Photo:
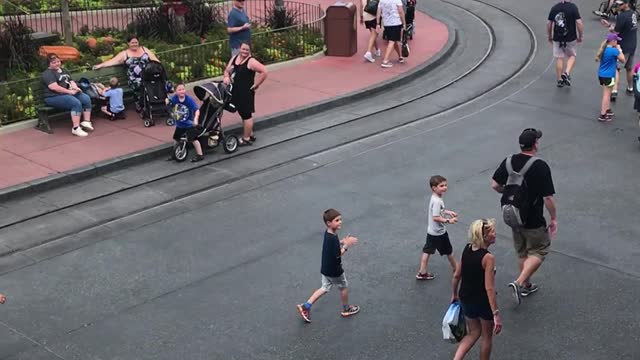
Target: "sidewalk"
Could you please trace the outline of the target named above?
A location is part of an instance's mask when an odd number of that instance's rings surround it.
[[[163,121],[158,121],[155,127],[145,128],[139,116],[129,109],[126,120],[111,122],[99,116],[94,117],[94,131],[86,138],[74,137],[70,131],[70,120],[60,120],[52,122],[55,133],[50,135],[32,128],[0,133],[0,189],[26,183],[33,180],[72,170],[106,160],[142,151],[170,142],[174,128],[166,126]],[[267,80],[256,94],[256,123],[268,116],[298,108],[305,105],[337,97],[377,84],[383,85],[387,81],[424,63],[445,46],[449,36],[446,26],[420,12],[416,12],[416,34],[411,44],[411,55],[404,64],[397,64],[391,69],[380,68],[380,58],[373,65],[363,59],[369,32],[362,26],[358,25],[358,53],[351,58],[322,57],[297,63],[271,71]],[[225,114],[222,125],[229,126],[240,123],[239,115],[235,114]],[[325,8],[335,1],[324,0],[320,3]]]

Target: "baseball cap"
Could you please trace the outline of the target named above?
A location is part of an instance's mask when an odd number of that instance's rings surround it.
[[[528,128],[523,131],[519,137],[519,143],[521,148],[524,149],[532,148],[538,139],[542,137],[542,133],[540,130],[532,128]]]
[[[618,40],[618,41],[622,40],[617,33],[609,33],[606,38],[606,41],[609,42],[614,40]]]
[[[616,0],[616,3],[619,4],[628,4],[629,2],[629,0]]]

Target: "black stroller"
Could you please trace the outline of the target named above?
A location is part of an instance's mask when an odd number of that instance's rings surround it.
[[[235,107],[231,103],[232,85],[227,85],[222,82],[212,82],[194,87],[194,93],[202,102],[200,109],[200,115],[198,119],[198,135],[196,138],[201,144],[203,149],[214,148],[221,143],[226,153],[234,153],[238,148],[238,137],[234,135],[225,133],[221,126],[221,121],[224,110],[231,112],[236,112]],[[189,149],[186,133],[174,146],[171,156],[175,160],[181,162],[185,160],[188,156]]]
[[[142,109],[141,114],[145,127],[155,126],[155,121],[154,116],[166,116],[166,124],[172,127],[175,123],[174,119],[170,116],[169,106],[167,104],[169,89],[166,73],[164,67],[160,62],[154,61],[150,61],[145,67],[142,73],[141,92]]]

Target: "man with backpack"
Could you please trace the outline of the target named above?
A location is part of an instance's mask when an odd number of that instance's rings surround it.
[[[516,302],[520,304],[522,296],[527,296],[537,291],[538,287],[530,281],[532,275],[538,270],[549,250],[551,237],[555,236],[557,229],[556,207],[554,197],[555,191],[550,169],[546,162],[536,157],[542,132],[536,129],[528,128],[523,131],[519,137],[521,153],[509,156],[502,162],[493,175],[492,188],[502,194],[501,203],[503,218],[506,224],[512,228],[514,244],[519,260],[519,275],[515,281],[509,284]],[[543,206],[547,208],[550,218],[550,222],[548,228],[543,212]]]
[[[551,8],[548,18],[547,30],[548,40],[553,47],[553,55],[556,60],[557,87],[571,86],[571,80],[570,73],[575,63],[575,59],[577,52],[577,43],[581,43],[583,38],[583,23],[578,9],[576,5],[568,0],[562,0]],[[564,59],[567,58],[566,65],[566,70]]]

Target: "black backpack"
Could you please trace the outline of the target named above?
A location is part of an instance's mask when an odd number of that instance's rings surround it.
[[[530,168],[537,159],[536,157],[530,157],[519,172],[514,172],[512,164],[512,155],[505,160],[506,167],[508,174],[507,182],[503,189],[501,200],[502,213],[505,224],[513,228],[517,228],[523,226],[527,218],[528,194],[527,185],[525,179],[525,175]]]
[[[364,11],[372,15],[377,15],[377,12],[379,0],[368,0],[366,5],[364,9]]]

